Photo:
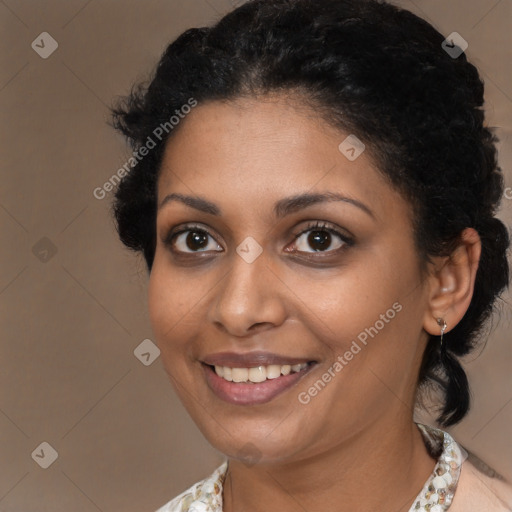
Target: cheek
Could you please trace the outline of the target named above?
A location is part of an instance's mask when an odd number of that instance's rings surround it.
[[[416,355],[418,337],[421,330],[423,304],[421,280],[413,250],[397,253],[392,249],[387,251],[383,250],[377,255],[368,252],[360,258],[354,258],[346,268],[321,278],[306,274],[289,281],[289,286],[303,305],[300,315],[315,339],[321,340],[327,357],[327,366],[333,364],[339,356],[343,357],[343,371],[335,372],[337,376],[345,376],[334,380],[340,383],[346,378],[363,383],[370,389],[377,379],[369,370],[369,368],[382,375],[388,382],[396,379],[392,369],[405,369],[396,375],[400,381],[406,377]]]
[[[156,258],[153,266],[148,285],[148,307],[151,324],[160,350],[164,353],[171,349],[175,351],[180,348],[181,340],[187,340],[181,334],[184,325],[193,313],[194,297],[190,297],[193,288],[180,281],[180,276],[171,274]]]
[[[165,285],[165,277],[162,273],[156,259],[155,260],[150,276],[148,287],[148,307],[150,320],[155,334],[158,339],[163,331],[171,327],[173,319],[171,317],[175,309],[171,307],[172,303],[176,298],[176,294],[172,293],[170,287]]]
[[[322,396],[316,406],[328,408],[342,404],[355,410],[365,409],[371,401],[375,411],[389,400],[393,400],[405,390],[414,379],[414,372],[417,365],[418,345],[422,322],[422,288],[414,259],[403,259],[391,266],[383,253],[381,258],[375,259],[371,265],[367,264],[357,272],[351,272],[325,283],[323,296],[318,302],[310,301],[309,307],[315,308],[313,317],[317,316],[322,320],[314,328],[317,333],[325,332],[331,355],[322,371],[335,375],[327,392],[322,391]],[[309,285],[310,289],[317,287],[316,294],[320,293],[321,287]],[[345,414],[348,409],[341,407]]]
[[[379,257],[374,259],[367,258],[353,261],[348,265],[329,273],[309,270],[289,275],[285,282],[295,297],[295,302],[302,308],[301,316],[309,318],[310,328],[318,333],[318,328],[324,333],[327,340],[340,340],[342,349],[348,338],[354,337],[366,328],[372,326],[378,319],[410,290],[405,288],[405,283],[414,279],[412,272],[408,271],[406,262],[391,266],[387,264],[386,258],[383,254]],[[391,310],[389,316],[396,312]]]

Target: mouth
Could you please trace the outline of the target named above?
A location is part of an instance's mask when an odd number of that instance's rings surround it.
[[[272,364],[252,366],[242,366],[239,362],[239,366],[215,365],[202,362],[202,365],[208,386],[217,397],[228,403],[239,405],[255,405],[269,402],[293,386],[306,375],[316,365],[316,361],[304,361],[293,364]]]
[[[260,366],[248,368],[234,368],[226,366],[210,366],[218,376],[229,382],[242,383],[246,382],[255,383],[260,383],[267,380],[271,380],[294,373],[298,373],[307,368],[309,363],[300,363],[302,364],[290,365],[274,365]]]

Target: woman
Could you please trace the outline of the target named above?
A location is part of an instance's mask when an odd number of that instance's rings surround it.
[[[483,85],[475,68],[432,26],[405,10],[374,0],[251,0],[209,28],[189,29],[166,49],[148,89],[140,88],[114,110],[114,125],[129,138],[137,158],[117,190],[114,208],[120,238],[129,248],[143,252],[149,273],[149,306],[151,321],[167,374],[190,415],[212,445],[226,455],[227,461],[210,476],[162,507],[159,511],[275,511],[302,510],[413,511],[512,510],[511,486],[478,470],[446,431],[413,422],[413,410],[421,391],[437,390],[439,427],[455,425],[470,408],[468,380],[458,360],[475,346],[477,332],[491,313],[494,301],[508,284],[508,229],[494,216],[503,190],[503,178],[496,161],[495,138],[483,124]]]

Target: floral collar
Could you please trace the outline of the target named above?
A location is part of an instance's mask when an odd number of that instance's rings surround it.
[[[452,502],[460,475],[461,465],[464,459],[461,448],[448,433],[430,426],[416,423],[422,434],[427,448],[432,456],[437,458],[437,462],[432,473],[410,508],[408,512],[444,512],[448,510]],[[216,469],[209,477],[197,483],[155,512],[222,512],[222,490],[228,467],[228,460]]]

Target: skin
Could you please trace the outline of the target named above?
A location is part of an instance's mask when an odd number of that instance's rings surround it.
[[[167,202],[157,213],[157,247],[148,290],[150,318],[167,375],[191,416],[210,443],[229,458],[229,470],[223,493],[225,512],[308,510],[407,511],[436,463],[429,455],[412,418],[417,376],[428,335],[441,333],[436,318],[445,318],[449,331],[462,318],[471,300],[481,244],[475,230],[466,229],[461,244],[450,258],[435,258],[424,273],[413,240],[411,207],[378,171],[368,149],[351,162],[337,148],[347,136],[289,96],[279,95],[200,104],[182,121],[167,144],[158,185],[158,205],[171,192],[203,197],[219,206],[222,215],[200,212],[178,201]],[[200,361],[208,354],[220,352],[249,352],[259,350],[317,361],[316,366],[298,383],[266,404],[248,406],[234,405],[221,400],[208,388]],[[350,347],[357,335],[372,325],[397,302],[403,307],[307,405],[298,400],[299,393],[308,390]],[[275,201],[304,192],[336,192],[364,203],[372,214],[348,202],[332,201],[315,204],[279,219],[272,214]],[[311,230],[295,241],[294,236],[307,228],[308,221],[324,221],[354,242],[347,245],[334,234],[325,250],[319,251],[307,241]],[[192,221],[210,233],[207,246],[187,246],[181,234],[173,246],[163,243],[170,231]],[[252,264],[241,258],[235,250],[250,235],[264,250]]]

